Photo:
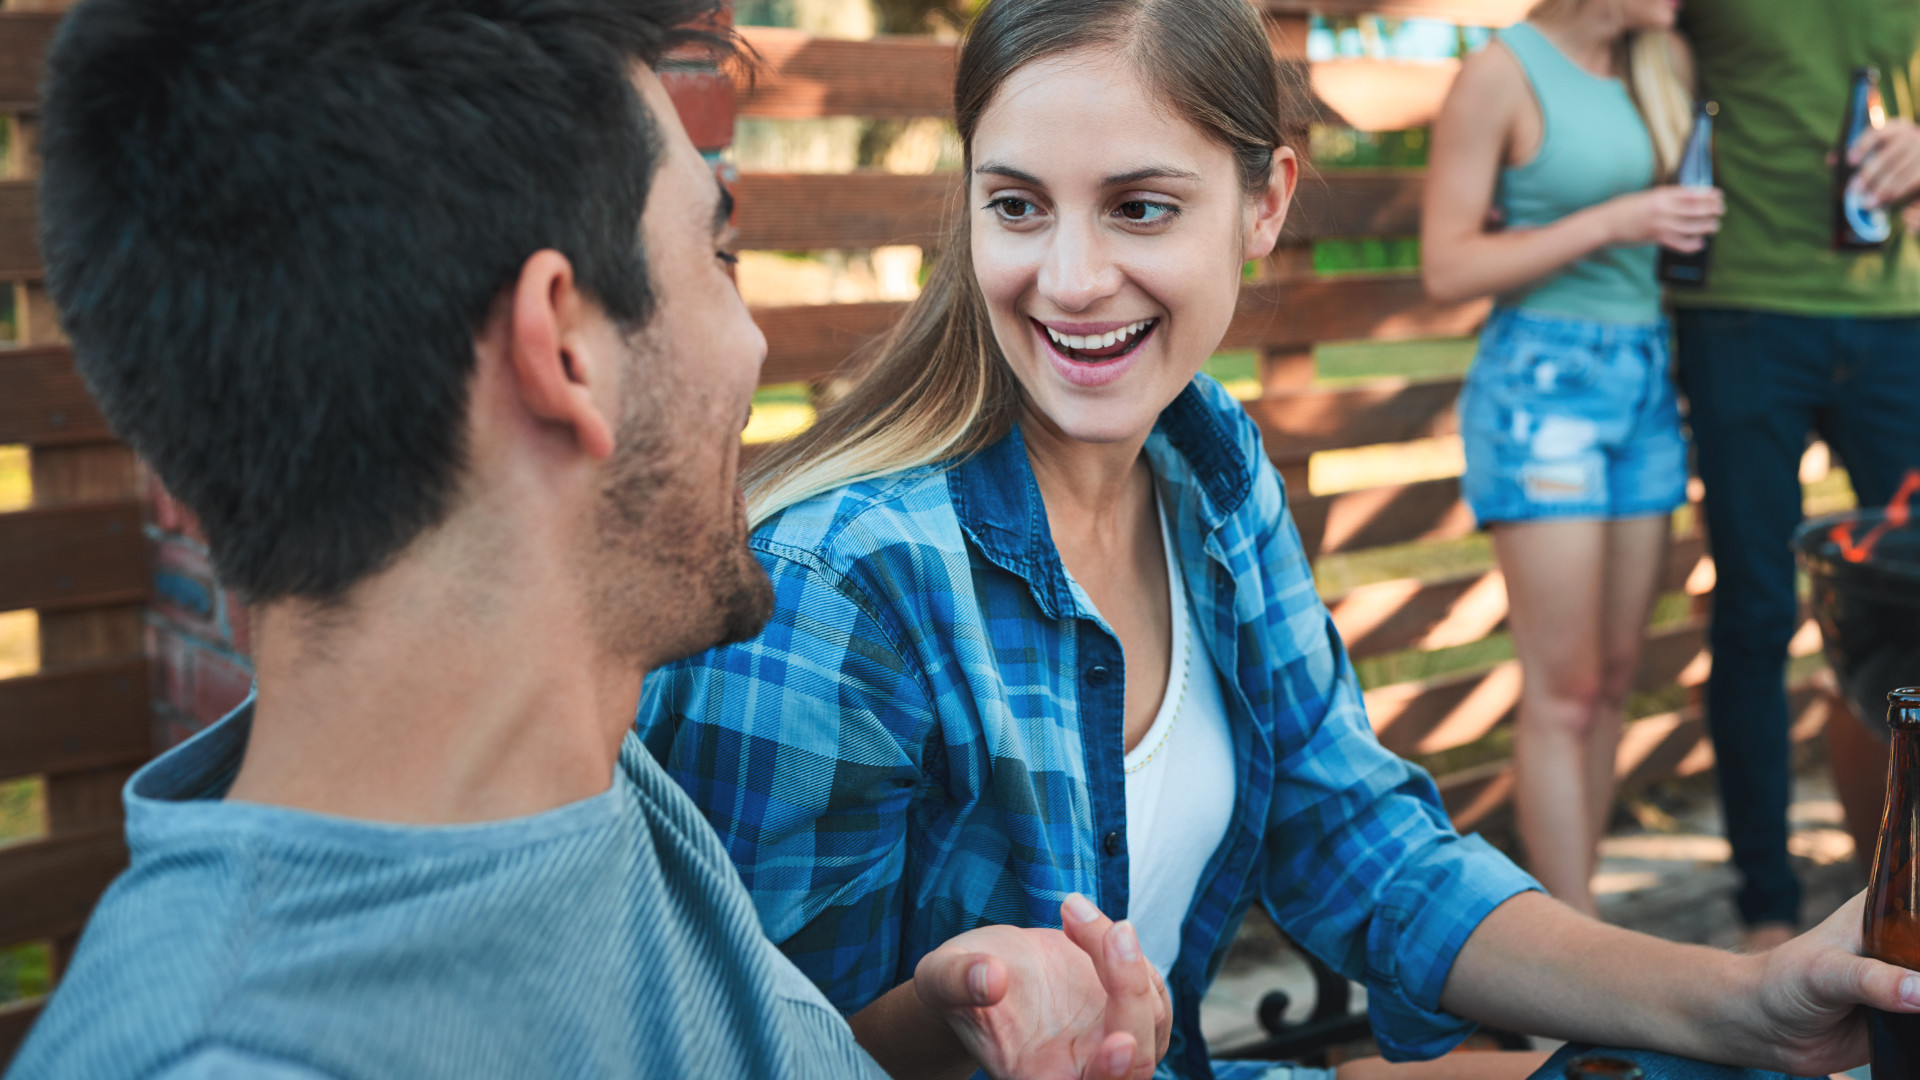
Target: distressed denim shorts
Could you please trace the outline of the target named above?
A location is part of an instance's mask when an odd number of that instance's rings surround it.
[[[1669,329],[1665,320],[1647,324],[1594,322],[1497,307],[1485,326],[1458,405],[1465,452],[1464,496],[1481,525],[1559,518],[1616,519],[1666,514],[1685,501],[1687,474],[1686,447],[1669,360]]]

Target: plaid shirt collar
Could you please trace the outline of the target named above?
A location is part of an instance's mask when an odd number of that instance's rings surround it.
[[[951,469],[949,485],[960,527],[988,560],[1027,581],[1037,602],[1049,618],[1064,618],[1077,611],[1069,579],[1052,540],[1046,513],[1018,423],[1003,438]],[[1190,383],[1160,416],[1145,448],[1156,474],[1165,483],[1198,488],[1201,534],[1210,538],[1250,497],[1254,476],[1197,383]]]

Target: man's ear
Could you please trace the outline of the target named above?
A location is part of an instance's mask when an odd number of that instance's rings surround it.
[[[542,249],[528,258],[511,290],[508,344],[511,370],[524,407],[539,420],[572,428],[583,452],[600,461],[612,455],[615,428],[603,403],[617,400],[620,359],[597,346],[599,336],[590,332],[597,320],[605,320],[598,307],[577,288],[570,261],[556,250]]]
[[[1280,236],[1297,182],[1299,162],[1294,150],[1285,146],[1274,149],[1269,182],[1265,189],[1257,194],[1251,205],[1251,218],[1245,234],[1247,239],[1243,260],[1263,259],[1270,254]]]

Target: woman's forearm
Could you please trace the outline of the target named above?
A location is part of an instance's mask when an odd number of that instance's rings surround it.
[[[1512,292],[1534,283],[1615,242],[1607,205],[1603,203],[1572,213],[1544,226],[1493,232],[1441,232],[1430,229],[1422,241],[1422,275],[1428,293],[1438,301],[1455,302]]]
[[[894,1080],[967,1080],[979,1067],[948,1024],[921,1001],[910,979],[858,1011],[848,1021],[856,1040]]]
[[[1764,1052],[1763,1047],[1749,1047],[1746,1056],[1735,1043],[1750,1018],[1734,1015],[1753,999],[1752,987],[1759,974],[1756,959],[1701,946],[1672,943],[1593,920],[1540,893],[1520,893],[1485,918],[1460,951],[1441,995],[1441,1007],[1450,1013],[1508,1029],[1600,1045],[1630,1045],[1721,1063]]]

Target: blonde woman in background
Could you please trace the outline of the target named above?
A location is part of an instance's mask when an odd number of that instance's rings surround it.
[[[1462,492],[1492,540],[1509,596],[1512,637],[1523,676],[1515,750],[1517,817],[1531,869],[1552,894],[1584,913],[1597,912],[1590,881],[1613,802],[1615,753],[1650,611],[1664,568],[1670,513],[1685,500],[1686,446],[1669,369],[1669,334],[1654,268],[1659,245],[1695,252],[1715,229],[1724,204],[1717,190],[1661,184],[1677,166],[1691,112],[1689,52],[1672,30],[1680,0],[1546,0],[1464,64],[1436,122],[1423,217],[1423,272],[1429,293],[1444,301],[1496,296],[1459,405],[1467,460]]]

